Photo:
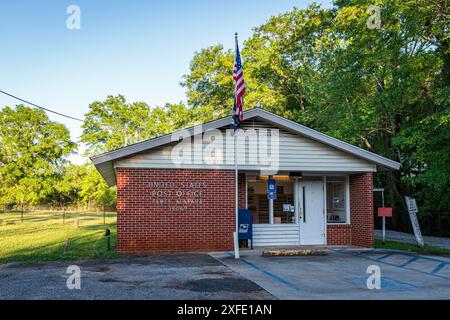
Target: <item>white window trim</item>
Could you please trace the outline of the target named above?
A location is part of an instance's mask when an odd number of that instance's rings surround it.
[[[328,216],[326,217],[327,225],[337,225],[335,226],[342,225],[349,225],[351,224],[350,217],[350,196],[349,179],[349,175],[346,175],[345,178],[345,206],[346,222],[342,223],[331,222],[328,222]],[[326,185],[325,187],[325,193],[326,191]],[[325,210],[327,210],[326,207]],[[326,193],[325,196],[326,198]]]

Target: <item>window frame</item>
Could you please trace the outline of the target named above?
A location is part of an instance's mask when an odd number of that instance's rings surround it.
[[[351,224],[350,217],[350,195],[349,180],[349,176],[347,175],[341,175],[339,176],[335,176],[335,178],[338,177],[344,177],[344,197],[345,209],[344,207],[345,213],[345,222],[329,222],[328,219],[328,210],[327,206],[325,209],[326,213],[326,219],[327,225],[349,225]],[[325,183],[325,200],[326,204],[328,204],[327,191],[328,178],[332,178],[333,177],[326,176]]]

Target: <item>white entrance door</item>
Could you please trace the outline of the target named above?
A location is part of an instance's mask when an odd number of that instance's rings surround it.
[[[302,245],[321,245],[325,244],[325,227],[324,198],[323,181],[303,181],[299,183],[299,205],[300,243]]]

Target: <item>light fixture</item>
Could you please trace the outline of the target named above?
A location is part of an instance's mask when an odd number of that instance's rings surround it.
[[[290,180],[290,176],[288,175],[276,175],[272,176],[273,179],[279,181],[286,181]],[[269,176],[258,176],[258,178],[256,179],[266,181],[269,179]]]

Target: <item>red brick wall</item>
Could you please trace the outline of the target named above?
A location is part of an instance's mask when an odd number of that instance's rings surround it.
[[[374,230],[373,221],[373,173],[363,173],[363,174],[350,175],[350,199],[351,241],[352,245],[366,247],[373,247]]]
[[[239,199],[238,197],[239,208],[246,208],[246,174],[244,173],[239,173],[238,176],[238,189]]]
[[[147,169],[126,169],[118,168],[117,173],[118,198],[117,209],[117,251],[129,253],[205,251],[219,251],[232,250],[233,246],[232,236],[235,227],[234,200],[234,170]],[[332,245],[354,245],[368,247],[373,247],[373,213],[372,173],[350,175],[350,213],[351,225],[327,225],[327,244]],[[201,203],[186,205],[181,212],[171,212],[175,201],[180,198],[175,192],[180,191],[202,191],[201,196],[197,197],[188,195],[180,197],[184,200],[201,200]],[[179,184],[186,182],[206,183],[208,187],[190,189],[172,185],[161,188],[152,188],[149,182],[169,182]],[[245,207],[245,174],[239,174],[239,207]],[[170,192],[166,197],[156,196],[151,192]],[[155,199],[164,201],[154,203]]]
[[[196,170],[174,169],[120,169],[116,170],[117,176],[118,199],[117,208],[117,251],[129,253],[202,251],[219,251],[232,250],[233,246],[232,236],[235,229],[234,198],[234,170]],[[179,212],[171,212],[177,199],[186,200],[203,200],[194,205],[188,204]],[[191,188],[180,187],[184,182],[206,183],[208,187],[198,188]],[[169,185],[159,188],[152,188],[149,182],[170,182],[178,186]],[[175,194],[180,191],[202,191],[201,195],[194,196],[190,194],[180,197]],[[166,192],[166,196],[157,196],[151,192]],[[164,201],[154,203],[158,200]]]
[[[327,244],[332,245],[352,245],[366,247],[373,247],[373,234],[374,230],[373,223],[373,173],[364,173],[360,174],[351,175],[349,179],[350,199],[350,225],[344,225],[332,224],[327,226]]]
[[[330,245],[350,245],[351,243],[351,226],[349,225],[340,225],[334,224],[332,225],[327,225],[327,244]]]

